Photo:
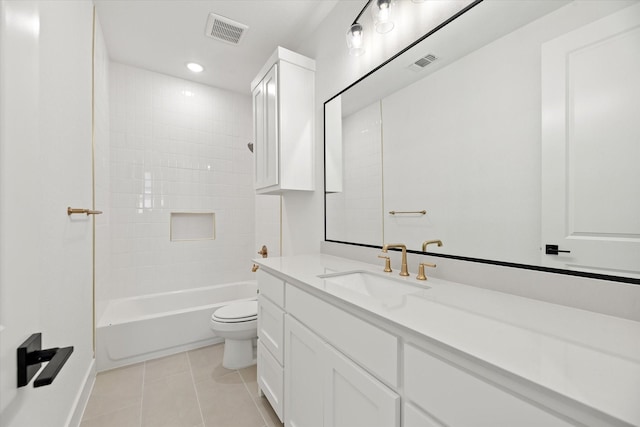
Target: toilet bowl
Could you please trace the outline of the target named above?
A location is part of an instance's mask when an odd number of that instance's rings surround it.
[[[257,300],[241,301],[228,304],[218,309],[211,315],[210,324],[210,328],[219,336],[225,339],[225,345],[223,359],[223,366],[228,369],[239,369],[256,364],[253,345],[254,341],[257,337]]]

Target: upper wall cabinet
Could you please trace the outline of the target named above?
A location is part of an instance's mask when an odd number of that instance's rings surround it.
[[[314,83],[315,61],[279,46],[252,82],[254,140],[254,175],[256,192],[262,194],[278,194],[290,190],[314,191],[314,155],[313,151],[314,131]]]

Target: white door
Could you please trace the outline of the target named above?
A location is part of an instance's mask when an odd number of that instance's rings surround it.
[[[285,317],[285,400],[284,404],[285,426],[290,427],[323,427],[323,388],[324,344],[317,336],[290,316]]]
[[[67,207],[90,208],[92,202],[91,167],[92,3],[82,1],[56,2],[49,1],[29,2],[2,0],[0,4],[0,324],[0,426],[5,427],[35,427],[64,426],[73,421],[73,410],[91,373],[93,353],[92,284],[92,218],[84,215],[67,216]],[[42,348],[74,346],[74,351],[53,382],[48,386],[33,388],[34,379],[26,386],[17,388],[16,348],[31,335],[38,332],[42,333]]]
[[[542,52],[542,262],[544,266],[640,278],[640,5],[635,5],[544,44]],[[557,255],[544,253],[546,244],[557,245],[560,251]]]
[[[344,356],[326,345],[325,358],[324,413],[325,427],[400,427],[400,398],[397,394],[367,373]]]

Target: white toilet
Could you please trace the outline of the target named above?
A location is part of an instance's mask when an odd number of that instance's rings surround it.
[[[256,364],[256,359],[254,353],[253,343],[257,337],[257,300],[241,301],[231,303],[218,309],[211,315],[210,328],[219,336],[225,338],[225,344],[223,360],[223,366],[228,369],[239,369]]]

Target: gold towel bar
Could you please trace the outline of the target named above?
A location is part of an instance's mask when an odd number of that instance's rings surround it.
[[[401,214],[419,214],[424,215],[426,214],[426,210],[416,211],[392,211],[394,210],[388,212],[392,215]]]
[[[67,214],[69,215],[76,214],[80,214],[93,215],[102,214],[102,211],[94,210],[79,208],[74,208],[68,207],[67,210]]]

